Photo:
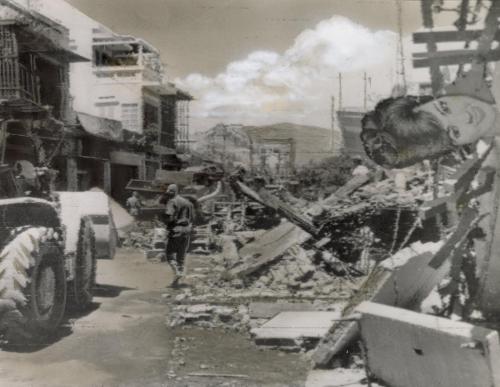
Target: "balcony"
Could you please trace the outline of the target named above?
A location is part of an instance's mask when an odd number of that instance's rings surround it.
[[[0,102],[4,109],[10,107],[14,108],[18,111],[27,112],[35,112],[42,111],[39,82],[39,78],[28,70],[27,68],[16,59],[12,58],[4,58],[0,60]]]

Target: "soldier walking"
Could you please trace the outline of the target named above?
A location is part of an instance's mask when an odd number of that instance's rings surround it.
[[[175,278],[170,287],[177,287],[182,276],[183,277],[185,257],[189,247],[192,228],[194,207],[192,203],[188,200],[179,195],[177,185],[171,183],[167,189],[164,196],[165,210],[163,220],[166,226],[167,231],[166,254],[167,261],[171,264],[175,272]]]

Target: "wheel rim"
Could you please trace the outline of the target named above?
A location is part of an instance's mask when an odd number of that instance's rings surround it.
[[[36,290],[37,304],[40,314],[45,315],[49,314],[53,307],[55,303],[56,295],[56,275],[52,266],[45,266],[40,269],[38,280],[38,285]]]

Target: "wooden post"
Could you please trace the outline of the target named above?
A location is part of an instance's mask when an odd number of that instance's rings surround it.
[[[76,158],[70,157],[69,156],[66,160],[66,170],[67,190],[70,191],[78,191],[78,185],[77,162]]]

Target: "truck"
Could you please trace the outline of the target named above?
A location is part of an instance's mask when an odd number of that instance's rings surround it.
[[[114,250],[112,234],[112,219],[107,195],[102,192],[54,192],[43,188],[43,182],[51,172],[46,168],[30,168],[36,175],[27,176],[26,168],[12,167],[1,163],[0,172],[0,335],[11,344],[20,340],[39,342],[54,334],[60,325],[67,310],[84,310],[91,306],[96,279],[97,249],[96,244],[95,219],[99,219],[99,224],[107,223],[108,237],[107,249],[99,257],[113,258]],[[27,194],[26,185],[27,180],[35,181],[38,188]],[[100,239],[106,239],[101,232]],[[23,166],[30,165],[26,161]]]

